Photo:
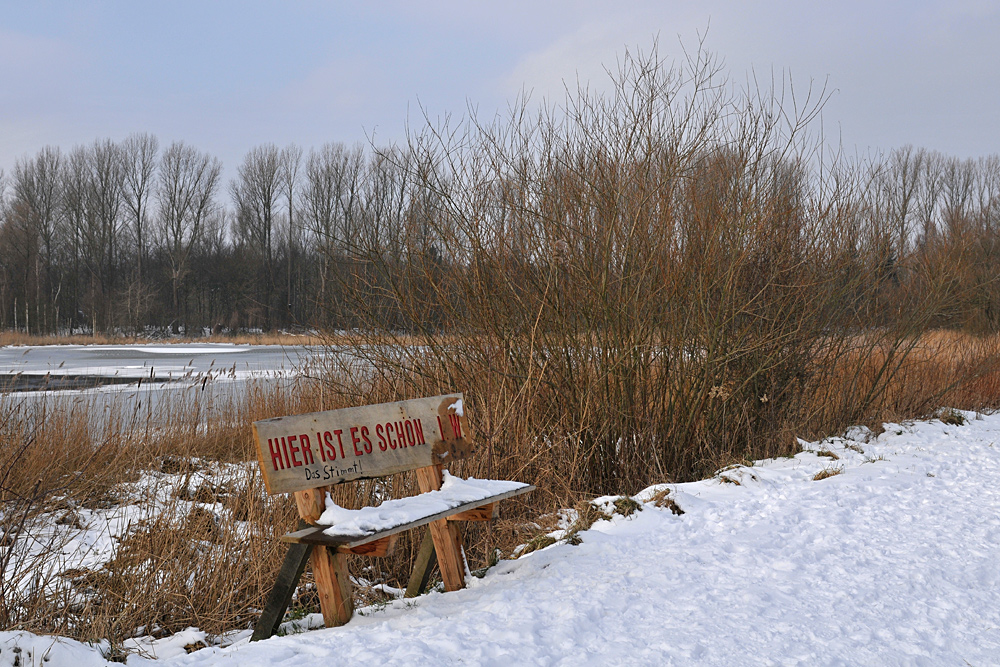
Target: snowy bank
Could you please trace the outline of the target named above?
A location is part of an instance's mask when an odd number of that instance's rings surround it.
[[[178,655],[155,664],[311,665],[338,662],[387,664],[558,665],[1000,665],[1000,417],[965,414],[969,421],[962,426],[933,421],[902,425],[889,424],[879,436],[855,428],[847,437],[807,444],[799,456],[728,469],[714,478],[693,483],[652,487],[636,496],[643,510],[600,520],[574,538],[500,564],[462,591],[393,602],[382,608],[365,608],[346,626]],[[0,633],[0,665],[10,665],[12,633]],[[91,664],[74,656],[73,665]]]

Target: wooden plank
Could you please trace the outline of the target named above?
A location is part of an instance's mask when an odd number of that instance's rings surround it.
[[[435,546],[436,556],[444,585],[446,591],[455,591],[463,589],[466,584],[465,579],[469,569],[465,558],[463,538],[460,525],[443,519],[428,524]],[[442,566],[442,561],[447,558],[447,565]]]
[[[319,594],[321,610],[326,627],[334,627],[343,625],[349,621],[353,614],[352,584],[350,580],[347,565],[348,556],[337,552],[331,548],[317,546],[313,548],[312,559],[313,572]]]
[[[489,521],[499,518],[499,503],[490,503],[490,504],[461,512],[447,517],[447,521]]]
[[[302,544],[293,544],[289,548],[259,620],[250,641],[257,641],[268,638],[277,632],[312,551],[312,545]],[[307,526],[305,521],[300,521],[300,528]]]
[[[405,593],[406,598],[415,597],[423,593],[427,586],[432,571],[437,562],[436,560],[434,544],[429,529],[425,529],[423,537]]]
[[[461,393],[441,396],[255,421],[253,427],[259,462],[266,488],[270,494],[293,492],[353,480],[379,477],[468,457],[473,451],[473,438]]]
[[[338,553],[358,555],[363,555],[373,557],[385,557],[391,553],[398,539],[399,534],[394,534],[383,538],[354,547],[341,546],[336,548]]]
[[[355,547],[401,532],[429,524],[434,521],[446,518],[451,515],[471,510],[486,504],[490,504],[535,490],[535,486],[527,485],[523,487],[460,505],[454,508],[423,517],[417,520],[395,526],[389,529],[366,535],[328,536],[322,532],[330,526],[312,526],[283,535],[280,539],[285,542],[331,546],[336,547]]]
[[[456,524],[448,522],[445,517],[428,523],[435,549],[438,565],[446,591],[456,591],[464,588],[466,567],[460,532]],[[439,464],[415,470],[419,488],[422,493],[440,489],[442,482],[442,468]]]
[[[352,585],[347,570],[347,556],[323,546],[315,546],[312,551],[310,560],[322,614],[327,628],[342,625],[349,621],[353,613]],[[297,491],[294,495],[300,516],[300,523],[315,524],[324,511],[327,487]]]

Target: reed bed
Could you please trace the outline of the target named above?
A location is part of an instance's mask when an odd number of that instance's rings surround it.
[[[126,402],[110,407],[100,429],[90,427],[88,395],[20,402],[7,395],[0,427],[0,500],[3,504],[0,600],[0,626],[122,643],[137,632],[165,635],[193,625],[215,634],[246,628],[255,621],[284,554],[278,536],[295,523],[294,503],[286,497],[267,497],[260,480],[249,425],[255,419],[465,389],[479,451],[457,467],[459,474],[517,479],[535,484],[540,491],[507,504],[497,523],[468,530],[470,567],[487,567],[498,551],[506,558],[533,536],[540,518],[600,494],[631,494],[650,482],[688,480],[733,463],[746,463],[752,454],[742,447],[706,454],[688,471],[661,468],[665,463],[647,455],[669,450],[646,433],[616,442],[613,457],[634,476],[596,473],[592,436],[581,430],[588,423],[569,414],[567,394],[552,391],[544,374],[528,385],[496,361],[489,376],[470,366],[399,378],[371,372],[358,394],[358,364],[353,363],[351,376],[272,387],[255,386],[244,396],[191,424],[189,405],[137,419]],[[802,410],[813,433],[829,434],[847,425],[926,416],[939,406],[985,410],[1000,406],[999,337],[933,331],[915,342],[910,358],[883,382],[884,350],[860,362],[856,352],[831,358],[840,366],[825,371],[823,384],[806,393]],[[357,578],[373,584],[404,585],[420,535],[412,535],[387,559],[357,559],[351,564]],[[417,492],[408,474],[377,482],[367,481],[335,487],[335,501],[350,508]],[[746,405],[728,406],[740,388],[724,384],[705,401],[698,433],[748,422]],[[90,560],[65,551],[108,517],[119,517],[111,550]],[[855,396],[882,387],[867,412],[831,408],[831,396]],[[781,441],[762,445],[772,456],[796,452],[791,426]],[[307,575],[299,595],[299,610],[310,611],[317,605]],[[579,380],[589,392],[602,383],[599,376]],[[874,349],[868,339],[856,343],[862,349]],[[606,418],[595,405],[595,424]],[[594,477],[610,480],[598,487]]]

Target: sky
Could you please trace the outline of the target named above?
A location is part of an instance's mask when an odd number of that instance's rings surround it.
[[[313,148],[332,141],[385,143],[404,139],[406,129],[449,114],[461,118],[473,107],[481,118],[503,111],[524,90],[536,101],[562,99],[565,84],[586,83],[597,91],[609,87],[605,66],[613,69],[626,50],[648,50],[657,42],[660,56],[669,62],[704,39],[705,47],[722,60],[732,81],[789,77],[800,95],[810,84],[831,94],[822,112],[822,135],[852,154],[876,153],[909,144],[967,158],[1000,153],[1000,68],[995,64],[1000,36],[1000,0],[826,2],[710,0],[563,1],[363,2],[238,0],[149,2],[0,0],[0,168],[9,172],[16,160],[49,144],[67,149],[102,138],[119,140],[135,131],[155,133],[162,146],[179,139],[221,158],[230,178],[250,147],[268,142]]]

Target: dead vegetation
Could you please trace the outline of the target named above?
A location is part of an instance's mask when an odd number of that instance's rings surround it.
[[[838,467],[827,467],[815,474],[813,478],[814,481],[820,481],[843,473],[843,469]]]

